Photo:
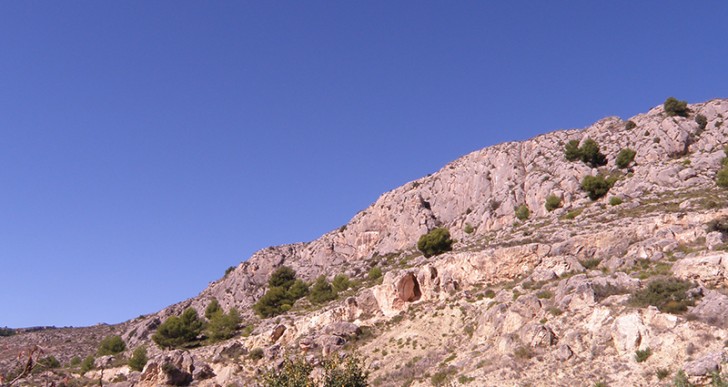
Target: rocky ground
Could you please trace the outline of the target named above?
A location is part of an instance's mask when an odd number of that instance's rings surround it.
[[[97,368],[81,377],[74,367],[40,372],[20,382],[26,385],[43,385],[51,380],[73,384],[98,384],[99,379],[122,386],[173,384],[255,386],[263,369],[280,364],[282,357],[302,353],[313,362],[335,352],[357,353],[371,371],[370,384],[388,386],[471,385],[475,386],[670,385],[680,369],[696,384],[709,383],[711,371],[722,372],[728,357],[728,247],[722,221],[728,218],[728,192],[714,184],[728,137],[722,118],[728,114],[726,99],[691,105],[688,117],[667,116],[661,106],[630,119],[635,127],[618,118],[606,118],[585,129],[554,132],[523,142],[502,144],[469,154],[431,175],[388,192],[344,226],[308,243],[273,247],[262,250],[204,290],[199,296],[118,326],[41,331],[0,338],[0,368],[9,369],[22,349],[36,344],[65,364],[74,356],[91,356],[103,335],[120,332],[129,349],[121,357],[97,359]],[[237,306],[248,329],[230,340],[186,350],[162,350],[149,340],[158,324],[190,306],[202,312],[214,297],[226,309]],[[288,313],[264,320],[255,315],[250,306],[264,294],[270,273],[282,264],[292,267],[306,280],[343,273],[360,282],[358,288],[339,295],[338,299],[316,308],[302,299]],[[681,293],[688,305],[683,312],[664,305],[639,304],[634,300],[657,283],[674,278],[691,282]],[[584,163],[564,161],[564,145],[570,140],[596,139],[607,158],[607,165],[595,168]],[[450,252],[427,259],[414,248],[418,237],[434,227],[447,227],[458,241]],[[599,172],[619,178],[606,196],[594,202],[579,187],[583,176]],[[143,372],[131,372],[122,359],[139,345],[148,346],[150,360]],[[621,171],[614,166],[617,153],[626,146],[637,151],[634,163]],[[549,212],[543,205],[550,194],[561,198],[561,207]],[[519,220],[514,213],[521,204],[531,209],[529,219]],[[376,265],[385,273],[382,279],[368,279],[367,272]],[[708,123],[702,129],[694,117],[704,115]]]

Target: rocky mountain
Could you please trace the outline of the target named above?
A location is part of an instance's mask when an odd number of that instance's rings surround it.
[[[670,385],[683,376],[692,383],[705,384],[728,363],[728,246],[724,242],[728,228],[728,194],[715,183],[728,138],[724,117],[728,117],[728,100],[717,99],[690,105],[681,114],[671,114],[661,105],[625,121],[617,117],[604,118],[587,128],[552,132],[526,141],[505,143],[479,150],[450,163],[437,172],[386,193],[344,225],[311,242],[272,247],[261,250],[209,286],[196,297],[109,329],[124,338],[127,358],[134,347],[147,346],[150,359],[143,372],[133,372],[114,359],[97,359],[97,370],[87,372],[82,380],[113,380],[119,385],[257,385],[262,369],[279,366],[284,357],[302,352],[314,364],[328,354],[357,352],[369,369],[371,385],[394,386],[466,385],[487,386],[629,385],[636,386]],[[150,339],[163,321],[191,307],[202,315],[214,298],[224,310],[238,308],[245,330],[231,339],[186,350],[161,349]],[[283,265],[294,269],[298,278],[311,282],[323,274],[328,280],[345,273],[358,286],[340,293],[337,299],[317,306],[301,298],[288,312],[267,319],[256,315],[252,306],[267,292],[270,274]],[[451,251],[427,258],[417,250],[417,241],[424,233],[442,226],[456,240]],[[574,139],[582,148],[593,139],[605,157],[601,162],[567,161],[564,150]],[[11,368],[14,360],[8,355],[28,341],[26,334],[0,338],[0,367]],[[606,176],[607,193],[593,201],[581,187],[585,176]],[[28,382],[79,377],[69,371],[57,370],[23,380]],[[62,363],[93,351],[66,348],[55,354]],[[634,150],[634,159],[619,169],[624,148]],[[382,279],[370,274],[374,268],[384,273]]]

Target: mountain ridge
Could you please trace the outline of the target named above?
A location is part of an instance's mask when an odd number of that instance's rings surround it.
[[[466,154],[433,173],[384,193],[345,225],[314,240],[262,249],[204,289],[199,295],[115,327],[129,348],[149,345],[150,365],[141,374],[106,365],[138,385],[170,384],[171,378],[162,365],[171,364],[199,385],[255,384],[261,367],[278,365],[287,352],[301,351],[315,358],[355,348],[368,362],[374,385],[435,386],[437,374],[459,386],[473,379],[487,385],[539,385],[592,384],[604,380],[640,386],[659,385],[658,371],[684,369],[693,382],[705,383],[712,369],[720,371],[728,357],[721,340],[728,342],[728,324],[720,317],[728,314],[728,256],[724,231],[714,223],[728,218],[728,195],[714,183],[717,170],[721,168],[728,136],[722,117],[728,116],[728,99],[718,99],[690,105],[687,117],[667,115],[662,104],[627,120],[605,117],[586,128],[554,131],[519,142],[505,142]],[[162,350],[151,343],[151,336],[161,322],[191,306],[201,314],[215,298],[224,310],[239,309],[250,335],[188,350]],[[307,281],[343,273],[361,285],[337,300],[317,307],[302,300],[288,312],[273,318],[259,318],[251,307],[265,293],[271,272],[285,264]],[[690,291],[695,300],[685,315],[651,306],[633,307],[631,297],[649,287],[652,281],[672,277],[695,284]],[[457,241],[452,251],[428,259],[415,249],[418,237],[437,227],[446,227]],[[607,160],[604,166],[564,160],[565,144],[576,139],[583,145],[588,138],[596,141]],[[600,174],[615,178],[606,196],[592,201],[582,189],[583,178]],[[616,155],[627,147],[637,152],[628,168],[615,168]],[[367,279],[373,266],[385,272],[380,281]],[[636,350],[654,353],[647,362],[634,360]],[[264,353],[261,361],[240,358],[256,349]],[[559,208],[545,208],[549,196],[559,197]],[[530,209],[524,218],[516,213],[522,205]],[[90,373],[90,378],[114,378],[108,374]],[[698,115],[705,116],[705,125],[699,124]]]

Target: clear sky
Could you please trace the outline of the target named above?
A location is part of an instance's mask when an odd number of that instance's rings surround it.
[[[73,325],[120,322],[196,295],[226,270],[265,246],[310,240],[340,226],[384,192],[432,172],[468,152],[505,141],[520,140],[557,129],[584,127],[610,114],[626,118],[662,103],[668,95],[694,102],[728,96],[728,1],[187,1],[0,1],[0,326]]]

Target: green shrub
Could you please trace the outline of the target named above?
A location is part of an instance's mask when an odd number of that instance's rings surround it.
[[[565,158],[569,161],[578,161],[581,157],[581,151],[579,147],[580,144],[578,140],[570,140],[566,145],[564,151]]]
[[[466,223],[466,224],[464,228],[464,232],[467,234],[472,234],[474,232],[474,228],[470,223]]]
[[[0,328],[0,337],[6,337],[11,336],[15,334],[15,330],[12,329],[7,327],[2,327],[4,328]]]
[[[629,303],[634,306],[643,307],[651,305],[657,307],[661,312],[668,313],[681,313],[686,311],[688,306],[694,305],[694,299],[686,292],[694,286],[690,282],[674,278],[655,279],[649,283],[647,287],[639,290],[630,297]]]
[[[658,379],[658,380],[662,380],[669,376],[670,374],[670,370],[665,368],[661,368],[656,371],[656,375]]]
[[[569,161],[573,161],[580,160],[594,167],[606,165],[606,156],[600,152],[600,148],[597,142],[589,138],[584,141],[580,148],[578,140],[572,140],[567,143],[564,150],[565,158]]]
[[[668,116],[676,116],[674,115],[685,117],[688,115],[689,111],[687,107],[687,101],[680,101],[673,97],[668,97],[663,105],[665,111]]]
[[[122,352],[126,349],[126,345],[120,336],[116,335],[111,335],[104,338],[101,342],[98,349],[97,353],[99,356],[112,355],[117,354]]]
[[[595,176],[588,175],[583,178],[581,185],[581,189],[587,192],[588,195],[591,200],[596,200],[604,196],[612,187],[614,183],[613,181],[605,179],[603,175],[599,174]]]
[[[80,371],[81,375],[82,375],[89,371],[94,369],[94,360],[95,360],[93,356],[89,355],[81,362],[80,367]]]
[[[222,309],[219,303],[216,298],[213,298],[206,308],[205,311],[205,317],[209,320],[213,318],[216,314],[221,313],[222,313]]]
[[[623,201],[620,197],[616,196],[614,196],[609,199],[609,204],[613,206],[615,206],[619,205],[623,203]]]
[[[728,387],[728,381],[724,380],[725,375],[721,375],[716,371],[714,370],[711,374],[711,378],[710,387]]]
[[[383,274],[381,268],[377,266],[373,267],[372,267],[368,273],[368,279],[372,281],[375,281],[381,278]]]
[[[240,315],[237,309],[233,307],[229,311],[228,313],[223,313],[221,310],[213,314],[208,323],[205,330],[206,334],[211,340],[216,341],[225,340],[233,337],[237,331],[241,321]]]
[[[350,282],[349,277],[345,274],[337,274],[332,281],[332,285],[334,289],[334,290],[338,292],[347,290],[350,286]]]
[[[615,162],[618,168],[622,169],[627,168],[634,159],[636,155],[636,151],[629,148],[621,149],[616,158]]]
[[[675,387],[693,387],[695,386],[691,383],[690,383],[687,376],[683,370],[679,370],[673,380],[672,386]]]
[[[636,362],[640,363],[645,361],[651,356],[652,352],[650,348],[649,347],[644,350],[636,350],[635,354],[635,358]]]
[[[728,188],[728,167],[724,166],[718,172],[716,176],[716,184],[720,187],[724,188]]]
[[[337,355],[327,358],[323,363],[324,372],[323,379],[323,386],[328,387],[368,387],[368,383],[369,371],[365,369],[360,359],[356,356],[348,356],[343,360]]]
[[[258,360],[263,358],[264,356],[264,350],[261,348],[256,347],[250,351],[248,356],[253,360]]]
[[[179,316],[172,316],[160,324],[152,338],[156,344],[163,348],[175,348],[189,345],[195,341],[204,328],[204,323],[199,318],[197,312],[194,308],[188,308]]]
[[[233,266],[229,266],[231,267],[228,267],[225,271],[224,277],[226,277],[235,270],[235,267]]]
[[[266,318],[278,315],[290,309],[297,300],[308,294],[308,285],[300,279],[296,279],[296,272],[288,266],[281,266],[272,273],[268,281],[269,287],[268,291],[253,305],[253,310],[262,317]]]
[[[135,371],[142,371],[148,360],[146,348],[144,347],[137,347],[133,352],[128,362],[130,368]]]
[[[450,237],[449,229],[444,228],[436,228],[418,238],[417,248],[428,258],[452,250],[453,241]]]
[[[700,114],[699,114],[695,116],[695,121],[698,125],[699,129],[699,131],[701,131],[705,129],[707,125],[707,119],[704,115]]]
[[[281,266],[274,271],[271,275],[268,282],[269,287],[281,287],[287,290],[292,286],[296,279],[296,272],[291,268],[287,266]]]
[[[530,212],[529,208],[525,205],[520,205],[515,211],[515,215],[517,219],[523,221],[527,220],[530,216]]]
[[[319,385],[311,375],[314,368],[305,358],[299,357],[285,359],[281,367],[277,369],[274,367],[262,372],[262,384],[266,387],[312,387],[318,385],[325,387],[365,387],[369,385],[367,380],[369,372],[363,368],[360,360],[354,356],[350,356],[343,360],[338,357],[338,354],[323,360],[322,364],[323,368],[323,373]]]
[[[61,365],[59,361],[54,357],[54,356],[51,355],[38,359],[37,363],[39,367],[41,367],[43,370],[47,370],[59,368]]]
[[[556,209],[561,207],[561,198],[558,196],[552,194],[547,197],[545,203],[545,208],[550,212]]]
[[[490,289],[488,289],[483,293],[484,297],[491,299],[495,297],[496,294],[494,290]]]
[[[333,300],[337,298],[337,294],[333,287],[328,281],[324,275],[320,275],[316,280],[312,286],[309,293],[308,297],[309,301],[313,304],[321,304]]]
[[[79,356],[75,356],[71,358],[70,361],[69,365],[72,367],[76,367],[81,365],[82,360]]]
[[[607,161],[605,155],[600,152],[600,148],[597,142],[591,139],[585,140],[580,149],[581,159],[583,162],[595,167],[606,165]]]
[[[635,122],[631,120],[628,120],[625,124],[625,129],[627,130],[631,130],[635,128],[637,126]]]

